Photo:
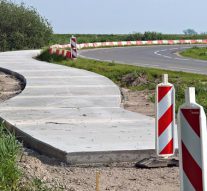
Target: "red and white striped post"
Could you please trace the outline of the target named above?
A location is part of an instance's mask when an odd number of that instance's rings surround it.
[[[72,59],[77,58],[77,38],[73,36],[72,36],[70,40],[71,48],[71,57]]]
[[[200,191],[207,191],[207,137],[206,118],[203,107],[197,104],[195,100],[195,88],[191,88],[186,89],[185,96],[185,103],[179,108],[178,117],[178,124],[179,146],[179,155],[181,186],[181,191],[189,191],[193,190]]]
[[[175,90],[173,85],[169,83],[168,82],[168,75],[164,73],[163,78],[163,82],[157,85],[156,90],[156,148],[157,154],[158,156],[167,157],[174,155],[175,149],[174,142],[175,144],[174,138],[175,118]]]

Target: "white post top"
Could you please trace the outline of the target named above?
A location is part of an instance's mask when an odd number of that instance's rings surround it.
[[[168,82],[168,74],[163,74],[163,84],[167,84]]]
[[[185,102],[188,104],[192,103],[196,103],[195,98],[195,88],[193,87],[188,87],[185,91]]]

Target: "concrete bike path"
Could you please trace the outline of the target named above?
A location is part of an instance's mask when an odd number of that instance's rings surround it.
[[[154,154],[155,143],[154,134],[154,119],[143,115],[124,110],[121,106],[121,95],[119,89],[113,82],[106,78],[97,74],[83,70],[68,67],[39,61],[33,59],[40,51],[16,51],[10,52],[0,53],[0,67],[8,69],[24,76],[26,80],[26,86],[22,93],[0,105],[0,116],[8,122],[7,125],[15,130],[18,136],[25,141],[27,145],[46,155],[52,156],[72,164],[85,163],[93,163],[119,161],[131,161],[140,159],[149,155]]]

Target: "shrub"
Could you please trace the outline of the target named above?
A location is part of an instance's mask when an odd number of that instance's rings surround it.
[[[32,7],[27,7],[23,4],[17,5],[10,1],[4,0],[0,0],[0,51],[12,50],[27,49],[33,49],[40,48],[48,44],[52,34],[52,29],[50,25],[46,19],[40,16],[38,12]]]

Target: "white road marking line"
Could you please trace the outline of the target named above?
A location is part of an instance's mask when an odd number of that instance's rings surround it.
[[[161,54],[158,52],[162,52],[167,50],[169,49],[165,49],[163,50],[159,50],[154,52],[154,54],[162,57],[172,59],[172,57]]]
[[[158,53],[161,52],[163,52],[171,50],[175,50],[182,49],[191,48],[189,47],[183,47],[179,48],[174,48],[159,50],[154,52],[154,54],[165,58],[173,59],[177,60],[186,61],[190,59],[180,58],[176,58],[172,57],[162,54]]]
[[[189,61],[191,59],[179,58],[175,58],[173,59],[184,61]]]
[[[140,64],[140,66],[146,66],[149,67],[147,66],[152,67],[161,67],[158,65],[146,64]],[[136,63],[135,62],[135,64],[136,64]]]
[[[164,55],[161,56],[165,58],[174,59],[172,57]]]
[[[201,70],[191,69],[192,68],[187,68],[173,67],[169,67],[169,69],[170,69],[174,70],[172,69],[180,70],[184,70],[197,72],[201,72]]]

